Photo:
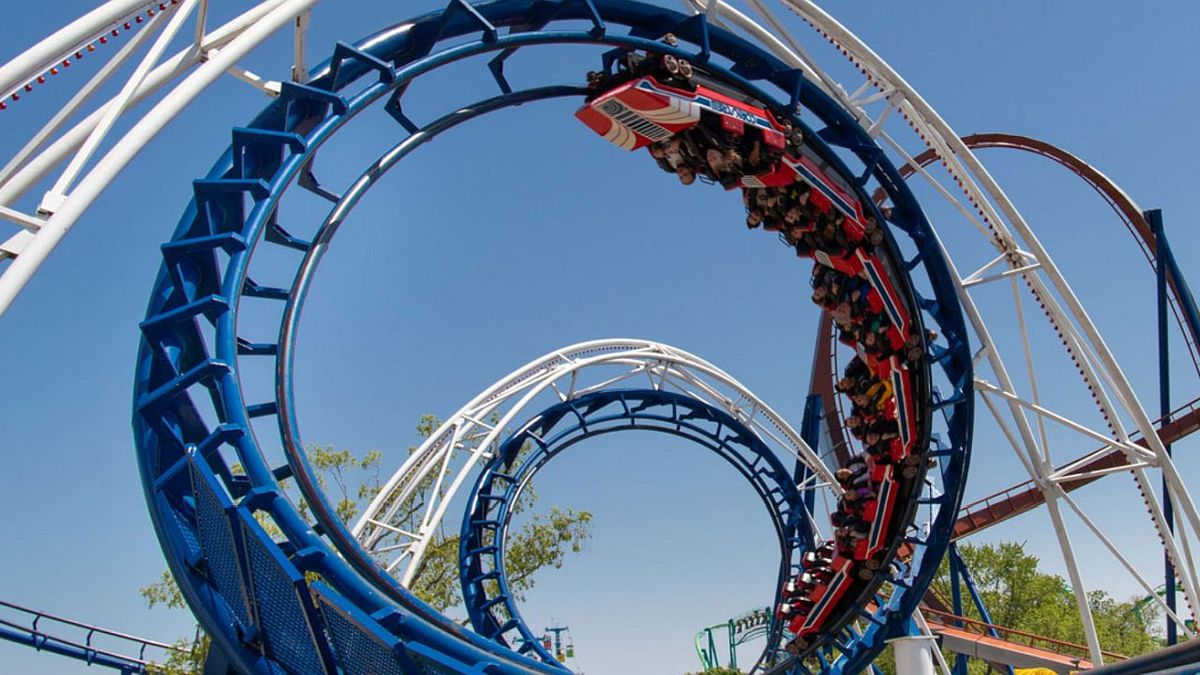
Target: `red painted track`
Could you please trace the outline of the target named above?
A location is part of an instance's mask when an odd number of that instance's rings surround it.
[[[833,321],[828,312],[822,312],[819,324],[813,363],[810,387],[810,392],[821,397],[824,421],[830,437],[832,451],[838,466],[844,465],[850,456],[851,452],[842,423],[839,402],[832,384],[840,377],[840,373],[835,373],[836,364],[832,356],[836,351],[832,344],[836,339],[833,329]]]

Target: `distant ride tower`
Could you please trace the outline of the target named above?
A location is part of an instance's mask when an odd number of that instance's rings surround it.
[[[556,659],[560,662],[564,662],[568,658],[574,658],[574,649],[573,640],[570,635],[570,628],[567,626],[552,626],[544,629],[544,633],[542,639],[543,647],[549,651],[553,647],[553,653]],[[565,631],[568,635],[567,644],[563,646],[562,635]],[[553,639],[549,636],[553,632]]]

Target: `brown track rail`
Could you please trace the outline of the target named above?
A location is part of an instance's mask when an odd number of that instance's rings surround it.
[[[1045,496],[1033,481],[1028,480],[961,507],[952,537],[956,540],[1026,512],[1044,503]],[[1161,426],[1157,432],[1162,443],[1172,443],[1200,429],[1200,397],[1183,406],[1171,414],[1173,421]],[[1118,449],[1112,448],[1072,471],[1069,475],[1080,475],[1095,471],[1120,467],[1128,464],[1124,453]],[[1102,474],[1061,481],[1060,485],[1064,491],[1069,492],[1089,484],[1103,477]],[[1138,446],[1147,447],[1144,439],[1135,435],[1131,438]]]

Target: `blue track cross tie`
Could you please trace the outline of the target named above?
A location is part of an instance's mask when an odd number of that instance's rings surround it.
[[[389,84],[395,80],[395,73],[388,64],[371,54],[339,41],[336,45],[329,64],[330,70],[327,80],[331,91],[339,90],[359,77],[366,71],[375,70],[378,76],[378,82],[382,84]],[[348,62],[357,68],[347,67]]]

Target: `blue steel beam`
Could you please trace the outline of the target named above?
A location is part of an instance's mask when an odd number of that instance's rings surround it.
[[[993,621],[967,565],[959,553],[955,543],[951,543],[948,553],[950,560],[952,580],[960,577],[967,588],[976,609],[979,613],[981,620],[988,625],[988,634],[996,639],[1001,637],[993,625]],[[961,601],[956,601],[955,612],[958,616],[964,616],[961,605]],[[1012,666],[1005,666],[1007,675],[1014,675]],[[965,655],[956,655],[960,658]]]
[[[800,435],[817,456],[822,456],[821,447],[821,424],[825,414],[821,394],[810,394],[806,399],[800,430]],[[812,475],[812,470],[803,462],[797,461],[795,469],[795,480],[797,485],[803,485]],[[811,487],[803,492],[804,505],[810,513],[815,509],[816,489]]]
[[[1168,293],[1169,277],[1173,275],[1186,319],[1191,323],[1195,316],[1194,301],[1184,279],[1173,267],[1174,259],[1164,232],[1161,210],[1155,209],[1143,213],[1150,226],[1156,243],[1155,257],[1157,319],[1159,367],[1160,426],[1171,423],[1170,365],[1168,319]],[[1170,556],[1164,551],[1164,599],[1170,612],[1176,612],[1176,573]],[[1174,508],[1165,476],[1162,480],[1162,504],[1164,520],[1170,536],[1174,536]],[[1167,645],[1177,644],[1177,626],[1174,621],[1168,619],[1166,629]],[[1169,458],[1172,453],[1172,443],[1164,442],[1165,451]]]
[[[533,477],[553,458],[589,438],[624,431],[658,432],[682,438],[708,449],[727,461],[748,481],[764,505],[775,529],[781,558],[772,606],[778,605],[784,582],[789,578],[798,555],[811,546],[813,532],[799,492],[782,460],[761,438],[733,416],[695,398],[668,391],[612,389],[594,392],[541,410],[505,440],[477,478],[460,529],[460,578],[468,615],[475,630],[511,648],[535,653],[543,662],[558,664],[552,653],[545,649],[525,622],[508,585],[504,552],[507,530],[515,505]],[[777,646],[781,631],[774,631],[774,642],[767,649]]]
[[[956,546],[952,541],[948,551],[952,609],[956,616],[964,616],[964,608],[962,600],[960,568],[962,564],[961,558],[956,555]],[[957,654],[955,658],[954,675],[967,675],[968,660],[965,654]],[[954,625],[961,628],[963,623],[957,620]]]
[[[1179,267],[1170,244],[1163,231],[1161,210],[1156,210],[1147,211],[1144,215],[1151,224],[1152,229],[1156,229],[1155,235],[1156,247],[1162,245],[1162,249],[1156,248],[1155,260],[1162,260],[1170,274],[1169,283],[1174,285],[1176,297],[1183,311],[1187,324],[1193,335],[1200,335],[1200,312],[1186,279]]]

